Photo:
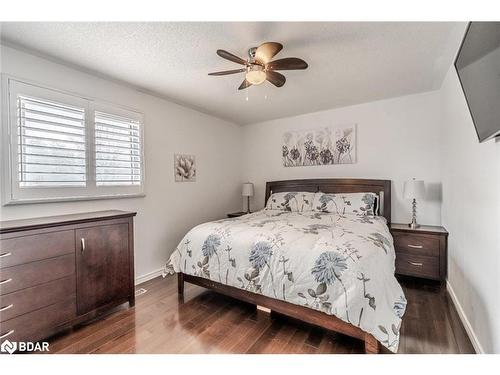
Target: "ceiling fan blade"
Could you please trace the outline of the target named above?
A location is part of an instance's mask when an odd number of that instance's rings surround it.
[[[239,87],[238,90],[246,89],[247,88],[251,86],[253,84],[251,83],[245,79]]]
[[[308,65],[304,60],[298,58],[292,57],[288,58],[284,58],[269,62],[266,66],[266,69],[271,70],[292,70],[305,69],[309,66]]]
[[[255,53],[255,60],[260,63],[265,65],[277,54],[282,50],[283,46],[282,44],[275,42],[265,42],[258,47]]]
[[[239,57],[224,50],[219,49],[216,53],[221,57],[223,58],[242,65],[248,65],[248,62],[245,60]]]
[[[241,69],[237,69],[233,70],[222,71],[210,73],[207,75],[214,76],[219,76],[232,74],[244,72],[247,70],[244,68]]]
[[[285,84],[286,80],[285,76],[280,73],[273,71],[267,71],[266,74],[266,79],[277,87],[281,87]]]

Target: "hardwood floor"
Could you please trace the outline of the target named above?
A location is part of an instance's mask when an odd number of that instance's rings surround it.
[[[50,353],[361,353],[365,350],[361,341],[305,324],[289,318],[257,311],[255,307],[186,283],[184,304],[178,301],[176,277],[170,276],[164,279],[157,278],[140,285],[148,292],[137,297],[135,307],[121,306],[100,319],[54,337],[50,341]],[[406,279],[401,279],[402,284],[409,303],[403,320],[399,353],[475,353],[454,307],[444,288],[440,288],[434,284]],[[389,353],[386,349],[381,353]]]

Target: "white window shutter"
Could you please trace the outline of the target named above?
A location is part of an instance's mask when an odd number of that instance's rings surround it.
[[[85,109],[66,105],[55,102],[23,96],[17,96],[17,131],[18,137],[17,148],[19,183],[20,188],[35,187],[80,187],[86,185],[86,162]]]
[[[141,124],[138,120],[97,111],[95,113],[95,152],[96,174],[96,186],[137,186],[141,185],[142,165],[141,154]]]

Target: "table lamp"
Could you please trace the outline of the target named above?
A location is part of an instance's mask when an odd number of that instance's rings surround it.
[[[247,182],[248,183],[244,183],[242,187],[242,195],[243,197],[247,197],[247,213],[250,213],[250,196],[251,198],[254,194],[254,187],[253,183]]]

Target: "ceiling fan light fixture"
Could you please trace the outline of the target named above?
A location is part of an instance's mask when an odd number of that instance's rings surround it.
[[[246,76],[246,80],[252,84],[253,85],[258,85],[262,83],[266,80],[266,74],[262,66],[258,65],[250,65],[247,70]]]
[[[240,73],[245,73],[245,78],[238,88],[238,90],[246,89],[254,85],[260,85],[266,80],[278,88],[283,86],[286,81],[286,77],[277,71],[282,70],[300,70],[305,69],[309,66],[304,60],[294,57],[285,58],[274,60],[273,59],[283,48],[282,44],[275,42],[264,42],[257,48],[253,47],[248,50],[248,59],[245,60],[231,53],[221,49],[217,50],[217,55],[225,59],[244,66],[239,69],[228,70],[209,73],[210,76],[222,76]]]

